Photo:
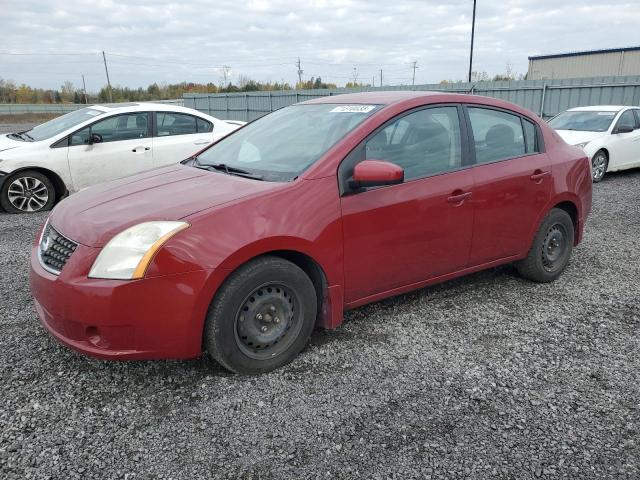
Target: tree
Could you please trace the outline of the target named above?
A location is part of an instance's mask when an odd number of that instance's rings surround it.
[[[60,89],[63,101],[68,102],[72,102],[74,98],[75,90],[75,88],[72,82],[66,79]]]

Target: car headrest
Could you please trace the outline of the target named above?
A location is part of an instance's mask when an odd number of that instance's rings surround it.
[[[487,146],[492,147],[502,147],[506,145],[512,145],[515,140],[514,132],[510,127],[504,124],[498,124],[491,127],[487,132],[485,138],[485,142]]]

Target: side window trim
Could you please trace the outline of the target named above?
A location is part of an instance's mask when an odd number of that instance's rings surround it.
[[[388,120],[371,132],[354,147],[342,160],[339,165],[337,170],[340,196],[349,195],[355,193],[347,186],[348,182],[344,168],[350,168],[344,165],[348,162],[354,161],[353,167],[363,159],[361,158],[352,158],[356,156],[361,157],[365,156],[365,146],[368,141],[391,124],[407,116],[422,110],[446,107],[456,107],[460,130],[461,152],[461,167],[443,172],[416,177],[397,185],[373,187],[362,190],[363,192],[383,188],[391,188],[411,182],[459,171],[473,167],[474,164],[470,155],[472,149],[468,143],[468,128],[463,117],[463,113],[462,104],[448,102],[446,103],[437,103],[419,106],[404,111],[400,113]]]
[[[467,128],[468,136],[468,145],[471,150],[470,155],[473,160],[473,166],[486,165],[545,153],[544,138],[538,123],[527,116],[513,111],[490,105],[468,103],[462,104],[464,113],[464,117]],[[468,112],[469,108],[482,108],[496,111],[516,116],[520,118],[521,127],[525,136],[523,121],[529,121],[534,125],[536,134],[535,145],[537,151],[503,159],[482,163],[477,162],[475,147],[475,139],[471,125],[470,117]],[[526,138],[525,143],[526,146]]]
[[[152,128],[155,123],[152,119],[154,115],[152,114],[155,112],[147,111],[142,111],[138,112],[131,112],[119,113],[105,117],[101,117],[100,119],[93,122],[83,127],[78,129],[67,135],[68,146],[80,146],[78,145],[72,145],[71,140],[74,135],[88,128],[91,136],[91,130],[94,125],[103,121],[113,118],[126,115],[141,114],[148,113],[147,130],[147,137],[143,138],[152,138],[153,134],[153,128]]]

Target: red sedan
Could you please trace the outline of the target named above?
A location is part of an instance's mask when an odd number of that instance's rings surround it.
[[[521,275],[537,282],[555,281],[568,264],[573,247],[581,241],[584,225],[591,208],[592,183],[589,161],[581,150],[567,145],[546,123],[528,111],[507,102],[475,96],[420,92],[375,92],[326,97],[283,108],[248,125],[182,163],[86,189],[61,202],[52,213],[31,253],[31,287],[42,323],[57,340],[81,352],[106,359],[196,358],[204,349],[225,368],[242,374],[269,371],[291,361],[304,347],[315,325],[334,329],[342,323],[344,310],[504,263],[515,262]]]

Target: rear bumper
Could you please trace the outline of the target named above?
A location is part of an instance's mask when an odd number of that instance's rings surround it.
[[[200,355],[202,328],[208,300],[202,298],[210,272],[204,270],[132,281],[89,279],[86,274],[98,251],[80,244],[59,276],[49,273],[39,263],[36,246],[32,250],[30,270],[30,284],[37,313],[44,327],[60,343],[84,354],[104,359],[117,360],[142,359],[177,359],[192,358]]]

